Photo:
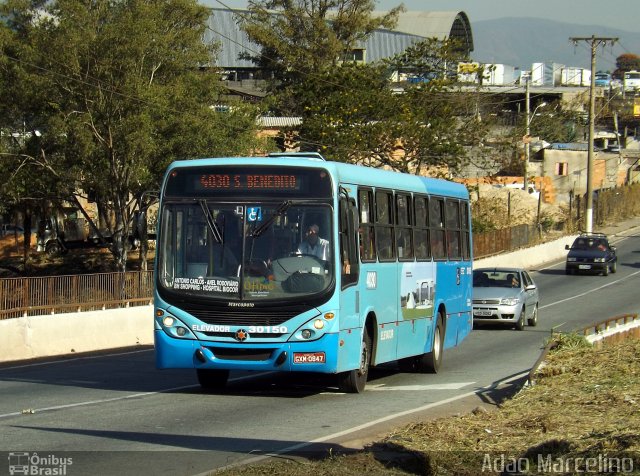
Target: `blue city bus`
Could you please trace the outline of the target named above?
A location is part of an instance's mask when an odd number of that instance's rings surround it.
[[[225,387],[231,370],[335,373],[340,388],[347,393],[363,392],[370,367],[394,361],[405,371],[438,372],[445,349],[458,345],[472,329],[472,253],[469,196],[466,186],[443,180],[330,161],[315,153],[285,153],[259,157],[209,158],[173,162],[169,167],[161,188],[155,268],[155,343],[157,368],[195,368],[200,385],[207,391]],[[312,234],[319,235],[321,252],[299,245]]]

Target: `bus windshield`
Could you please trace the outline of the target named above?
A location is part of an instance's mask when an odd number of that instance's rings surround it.
[[[291,298],[303,298],[326,291],[334,281],[331,246],[331,207],[321,203],[285,201],[254,202],[245,205],[225,203],[202,199],[198,201],[166,203],[161,218],[161,232],[158,244],[159,269],[158,282],[162,288],[177,294],[232,301],[278,301]]]

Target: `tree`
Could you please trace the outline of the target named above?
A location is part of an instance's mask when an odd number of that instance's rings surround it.
[[[386,68],[380,65],[367,65],[345,64],[326,72],[308,77],[305,81],[290,86],[288,90],[291,95],[296,97],[301,110],[302,124],[299,129],[300,147],[304,150],[318,150],[328,159],[342,162],[355,163],[363,162],[380,164],[384,158],[392,155],[395,149],[395,131],[398,125],[393,122],[393,94],[389,86],[388,76]]]
[[[243,17],[241,24],[250,39],[260,46],[261,50],[255,54],[247,54],[249,58],[275,80],[272,90],[282,93],[276,98],[273,109],[275,113],[287,115],[301,115],[301,108],[294,93],[300,89],[286,90],[290,86],[299,85],[309,80],[314,81],[313,75],[322,75],[340,65],[353,50],[360,41],[364,41],[376,28],[390,28],[395,24],[399,12],[404,9],[400,5],[380,18],[372,15],[375,5],[375,0],[249,0],[249,14]]]
[[[483,123],[476,120],[475,102],[466,93],[445,91],[447,80],[437,80],[405,86],[404,92],[399,93],[390,87],[388,67],[384,64],[364,65],[345,64],[321,76],[317,75],[298,86],[295,94],[303,107],[300,143],[302,148],[321,151],[327,158],[338,161],[363,163],[373,166],[384,166],[400,171],[417,174],[454,174],[465,161],[465,146],[477,144],[486,132]]]
[[[536,116],[531,118],[530,127],[531,135],[535,137],[539,137],[550,143],[559,143],[572,142],[576,140],[580,137],[579,130],[580,123],[582,122],[580,110],[578,106],[573,107],[570,103],[564,106],[559,100],[558,102],[546,105]]]
[[[218,71],[203,67],[211,64],[215,51],[205,45],[202,38],[209,11],[194,0],[173,0],[157,2],[151,0],[93,1],[61,0],[50,2],[10,0],[3,6],[5,17],[20,19],[22,23],[13,25],[13,31],[27,31],[24,42],[33,46],[34,58],[21,64],[21,73],[30,78],[40,78],[48,83],[46,98],[48,108],[41,104],[36,115],[44,124],[40,154],[52,176],[58,179],[65,197],[72,200],[82,191],[93,193],[108,220],[106,224],[113,239],[112,253],[118,269],[124,270],[135,205],[146,190],[158,188],[164,170],[170,161],[186,158],[247,153],[257,145],[255,137],[255,109],[239,105],[219,113],[212,107],[219,102],[221,91]]]
[[[55,107],[49,102],[50,80],[43,75],[32,75],[27,70],[27,65],[36,65],[39,54],[32,40],[39,5],[44,2],[15,1],[13,5],[14,9],[6,1],[0,7],[5,21],[0,24],[0,46],[2,53],[0,57],[0,127],[2,138],[0,142],[0,175],[4,178],[0,187],[0,201],[4,206],[2,212],[15,216],[22,215],[25,234],[23,254],[23,266],[27,266],[30,252],[32,216],[38,213],[43,201],[51,198],[58,183],[57,179],[42,169],[42,154],[40,149],[41,131],[45,121],[44,116],[55,112]]]
[[[621,55],[616,58],[616,69],[612,75],[613,77],[618,79],[622,79],[624,72],[631,71],[640,71],[640,56],[635,54],[630,53],[626,53]]]

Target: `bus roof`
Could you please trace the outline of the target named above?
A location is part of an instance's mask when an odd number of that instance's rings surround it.
[[[468,199],[469,195],[466,185],[442,179],[400,173],[362,165],[356,165],[324,160],[319,154],[310,154],[306,156],[293,153],[271,156],[202,158],[198,159],[176,161],[169,165],[167,173],[176,168],[185,167],[199,167],[217,165],[255,165],[317,167],[325,168],[341,183],[403,190],[418,193],[424,193]]]

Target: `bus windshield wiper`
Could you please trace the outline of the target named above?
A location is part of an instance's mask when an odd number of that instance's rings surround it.
[[[261,225],[255,229],[251,234],[252,237],[256,238],[260,236],[271,226],[278,216],[280,216],[286,212],[290,207],[294,203],[291,201],[284,201],[275,211],[273,215],[266,221]]]
[[[208,205],[204,199],[200,199],[199,202],[206,220],[208,227],[214,239],[217,243],[222,244],[223,242],[222,234],[219,228],[211,216],[211,212]]]

